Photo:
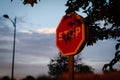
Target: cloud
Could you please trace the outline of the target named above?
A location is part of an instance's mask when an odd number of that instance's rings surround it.
[[[19,33],[17,37],[17,39],[20,41],[16,43],[16,47],[21,54],[23,53],[31,55],[44,56],[49,56],[47,55],[51,56],[53,56],[48,54],[55,54],[56,53],[55,40],[55,35],[53,34],[46,34],[34,33],[34,31],[31,35],[27,34],[26,33],[22,34]]]
[[[13,41],[13,38],[8,36],[4,36],[0,38],[0,41]]]
[[[7,53],[11,51],[8,49],[6,49],[2,48],[4,49],[0,48],[0,52],[4,52]]]
[[[53,28],[41,28],[43,29],[38,29],[36,32],[44,34],[51,34],[55,33],[55,30],[57,29]]]
[[[23,29],[22,29],[17,32],[21,33],[25,34],[23,33],[28,34],[32,34],[32,31]]]

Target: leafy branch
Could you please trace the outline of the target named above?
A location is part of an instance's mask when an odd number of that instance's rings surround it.
[[[24,2],[23,3],[24,5],[29,4],[33,7],[35,3],[36,5],[38,1],[41,1],[39,0],[20,0]],[[10,1],[12,2],[13,0]]]
[[[104,65],[102,70],[105,72],[108,71],[106,72],[111,71],[115,71],[117,70],[112,67],[115,65],[119,60],[120,62],[120,40],[117,40],[118,42],[115,47],[116,49],[115,55],[114,59],[111,60],[109,64],[106,64]]]

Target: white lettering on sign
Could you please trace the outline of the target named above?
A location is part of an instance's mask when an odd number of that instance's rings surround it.
[[[81,30],[80,27],[76,27],[76,28],[71,30],[70,28],[70,30],[66,30],[62,32],[59,32],[58,35],[59,38],[58,39],[59,41],[63,40],[63,35],[68,35],[72,37],[73,39],[73,37],[77,37]]]

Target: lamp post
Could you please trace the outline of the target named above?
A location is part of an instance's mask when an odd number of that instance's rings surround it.
[[[14,78],[14,68],[15,56],[15,45],[16,33],[16,16],[13,21],[10,17],[9,19],[9,16],[5,14],[4,16],[3,14],[3,17],[11,21],[13,25],[14,29],[14,36],[13,45],[13,49],[12,62],[12,67],[11,76],[11,80],[15,79]]]

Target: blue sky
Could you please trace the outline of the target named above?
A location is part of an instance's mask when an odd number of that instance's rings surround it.
[[[41,0],[37,5],[35,4],[33,8],[29,5],[23,5],[21,0],[14,0],[11,4],[10,0],[1,0],[0,3],[0,76],[9,75],[11,74],[11,67],[12,49],[13,33],[13,29],[12,25],[10,21],[3,18],[3,14],[8,14],[11,19],[15,18],[16,15],[17,19],[17,31],[16,46],[15,65],[15,76],[18,77],[24,77],[27,75],[32,75],[36,76],[42,74],[47,74],[48,70],[47,64],[49,63],[51,57],[52,58],[58,56],[58,50],[55,45],[55,30],[61,19],[64,14],[65,16],[65,11],[67,7],[66,8],[65,4],[67,0]],[[114,46],[116,42],[113,38],[109,40],[98,41],[97,44],[95,44],[92,46],[85,47],[80,56],[82,57],[82,62],[91,66],[95,69],[96,74],[97,73],[101,72],[101,70],[104,64],[110,62],[110,60],[114,58],[115,48]],[[85,14],[79,11],[78,14],[82,15],[83,17],[87,16]],[[117,68],[120,64],[118,63],[115,67]]]

